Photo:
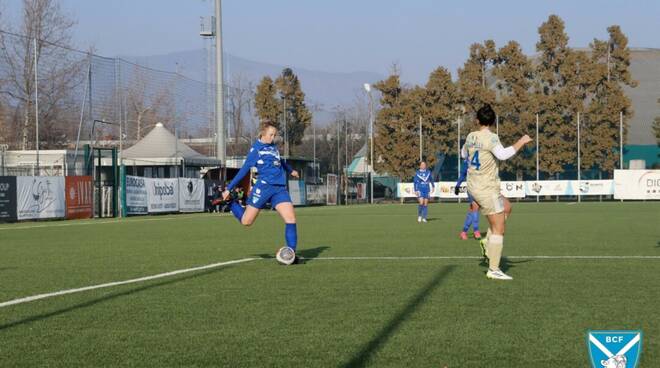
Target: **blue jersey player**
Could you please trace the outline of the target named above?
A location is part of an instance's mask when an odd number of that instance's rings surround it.
[[[287,174],[298,179],[299,173],[294,170],[281,158],[274,140],[277,134],[277,129],[271,122],[267,121],[262,124],[259,138],[251,147],[244,164],[223,193],[223,199],[231,201],[231,212],[243,226],[249,226],[253,224],[261,210],[269,202],[285,222],[285,239],[287,246],[295,252],[297,245],[297,234],[296,219],[293,205],[286,187]],[[250,171],[253,166],[257,169],[258,177],[249,194],[245,208],[240,205],[237,200],[231,200],[229,195],[232,191]],[[297,255],[294,263],[300,263]]]
[[[467,214],[465,219],[463,228],[459,236],[463,241],[468,239],[467,233],[471,225],[473,229],[473,234],[475,239],[481,239],[481,235],[479,229],[479,205],[473,199],[468,191],[468,198],[469,206]],[[461,169],[460,176],[455,186],[455,194],[458,195],[460,191],[460,185],[466,180],[469,163],[468,160],[465,160]]]
[[[418,222],[427,222],[428,208],[428,203],[431,193],[434,188],[433,177],[432,179],[431,171],[427,169],[427,164],[423,161],[420,163],[419,170],[416,171],[414,179],[414,190],[418,200]]]

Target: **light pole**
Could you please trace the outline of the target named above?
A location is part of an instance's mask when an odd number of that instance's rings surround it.
[[[369,124],[370,146],[370,159],[369,161],[371,168],[369,175],[370,179],[370,203],[373,204],[373,176],[375,172],[374,167],[373,142],[373,126],[374,122],[373,101],[373,97],[371,91],[371,86],[369,83],[365,83],[364,88],[368,95],[370,103],[369,106],[370,120]]]
[[[216,155],[217,159],[221,161],[222,166],[226,166],[226,151],[224,113],[224,99],[223,66],[222,30],[221,0],[215,0],[215,28],[216,66],[215,70],[216,76],[216,122],[217,142]]]
[[[580,188],[581,176],[581,167],[580,146],[580,113],[578,110],[577,115],[577,174],[578,188],[577,192],[578,202],[581,202]]]

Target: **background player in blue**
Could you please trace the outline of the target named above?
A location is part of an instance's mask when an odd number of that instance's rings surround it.
[[[418,201],[418,222],[427,222],[428,208],[428,203],[431,191],[434,189],[434,185],[431,173],[427,168],[426,162],[420,162],[419,170],[416,171],[414,179],[414,188]]]
[[[472,225],[473,230],[473,234],[475,239],[481,239],[481,235],[479,229],[479,208],[478,204],[474,201],[471,195],[467,192],[469,205],[468,210],[464,223],[463,229],[459,235],[462,240],[467,240],[468,237],[467,232]],[[458,196],[460,192],[460,185],[466,180],[469,163],[467,160],[465,160],[461,169],[460,176],[455,186],[454,192]]]
[[[274,142],[278,130],[270,121],[262,122],[259,138],[252,146],[242,167],[223,193],[223,198],[229,201],[231,192],[250,171],[253,166],[257,168],[258,178],[249,194],[246,208],[242,207],[236,200],[231,200],[231,212],[243,226],[249,226],[253,224],[261,210],[269,202],[285,222],[285,239],[287,246],[295,251],[297,246],[297,234],[296,219],[293,205],[286,187],[287,173],[296,178],[300,177],[298,172],[294,170],[282,159]],[[295,264],[299,262],[297,255]]]

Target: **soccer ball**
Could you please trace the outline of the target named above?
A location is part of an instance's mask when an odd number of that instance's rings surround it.
[[[291,248],[287,246],[286,246],[279,249],[276,254],[276,258],[278,262],[279,263],[283,265],[291,265],[295,260],[296,255],[294,250]]]

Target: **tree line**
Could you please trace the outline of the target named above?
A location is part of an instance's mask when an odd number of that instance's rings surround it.
[[[536,113],[539,119],[539,170],[548,176],[560,174],[575,165],[577,145],[577,114],[581,113],[581,168],[609,172],[618,167],[619,127],[620,113],[623,114],[625,142],[626,126],[633,113],[630,99],[624,93],[623,86],[635,87],[637,83],[630,75],[630,52],[627,38],[618,25],[607,27],[609,37],[605,40],[594,39],[586,50],[573,49],[568,46],[569,39],[562,18],[552,14],[538,29],[539,39],[536,45],[536,55],[529,57],[524,54],[518,42],[512,40],[498,48],[493,39],[471,45],[468,58],[458,72],[458,77],[455,82],[446,68],[440,66],[432,72],[424,86],[406,86],[401,83],[398,72],[394,70],[386,79],[374,85],[381,95],[381,107],[376,119],[377,138],[375,144],[378,170],[403,178],[411,175],[410,167],[415,167],[419,156],[419,118],[425,140],[424,147],[429,163],[434,166],[437,152],[455,156],[459,145],[458,125],[461,124],[461,140],[474,126],[474,114],[483,104],[490,103],[498,114],[498,132],[503,143],[512,142],[525,133],[536,137]],[[516,173],[521,179],[524,172],[534,172],[536,165],[536,148],[532,146],[501,166],[502,170]]]

